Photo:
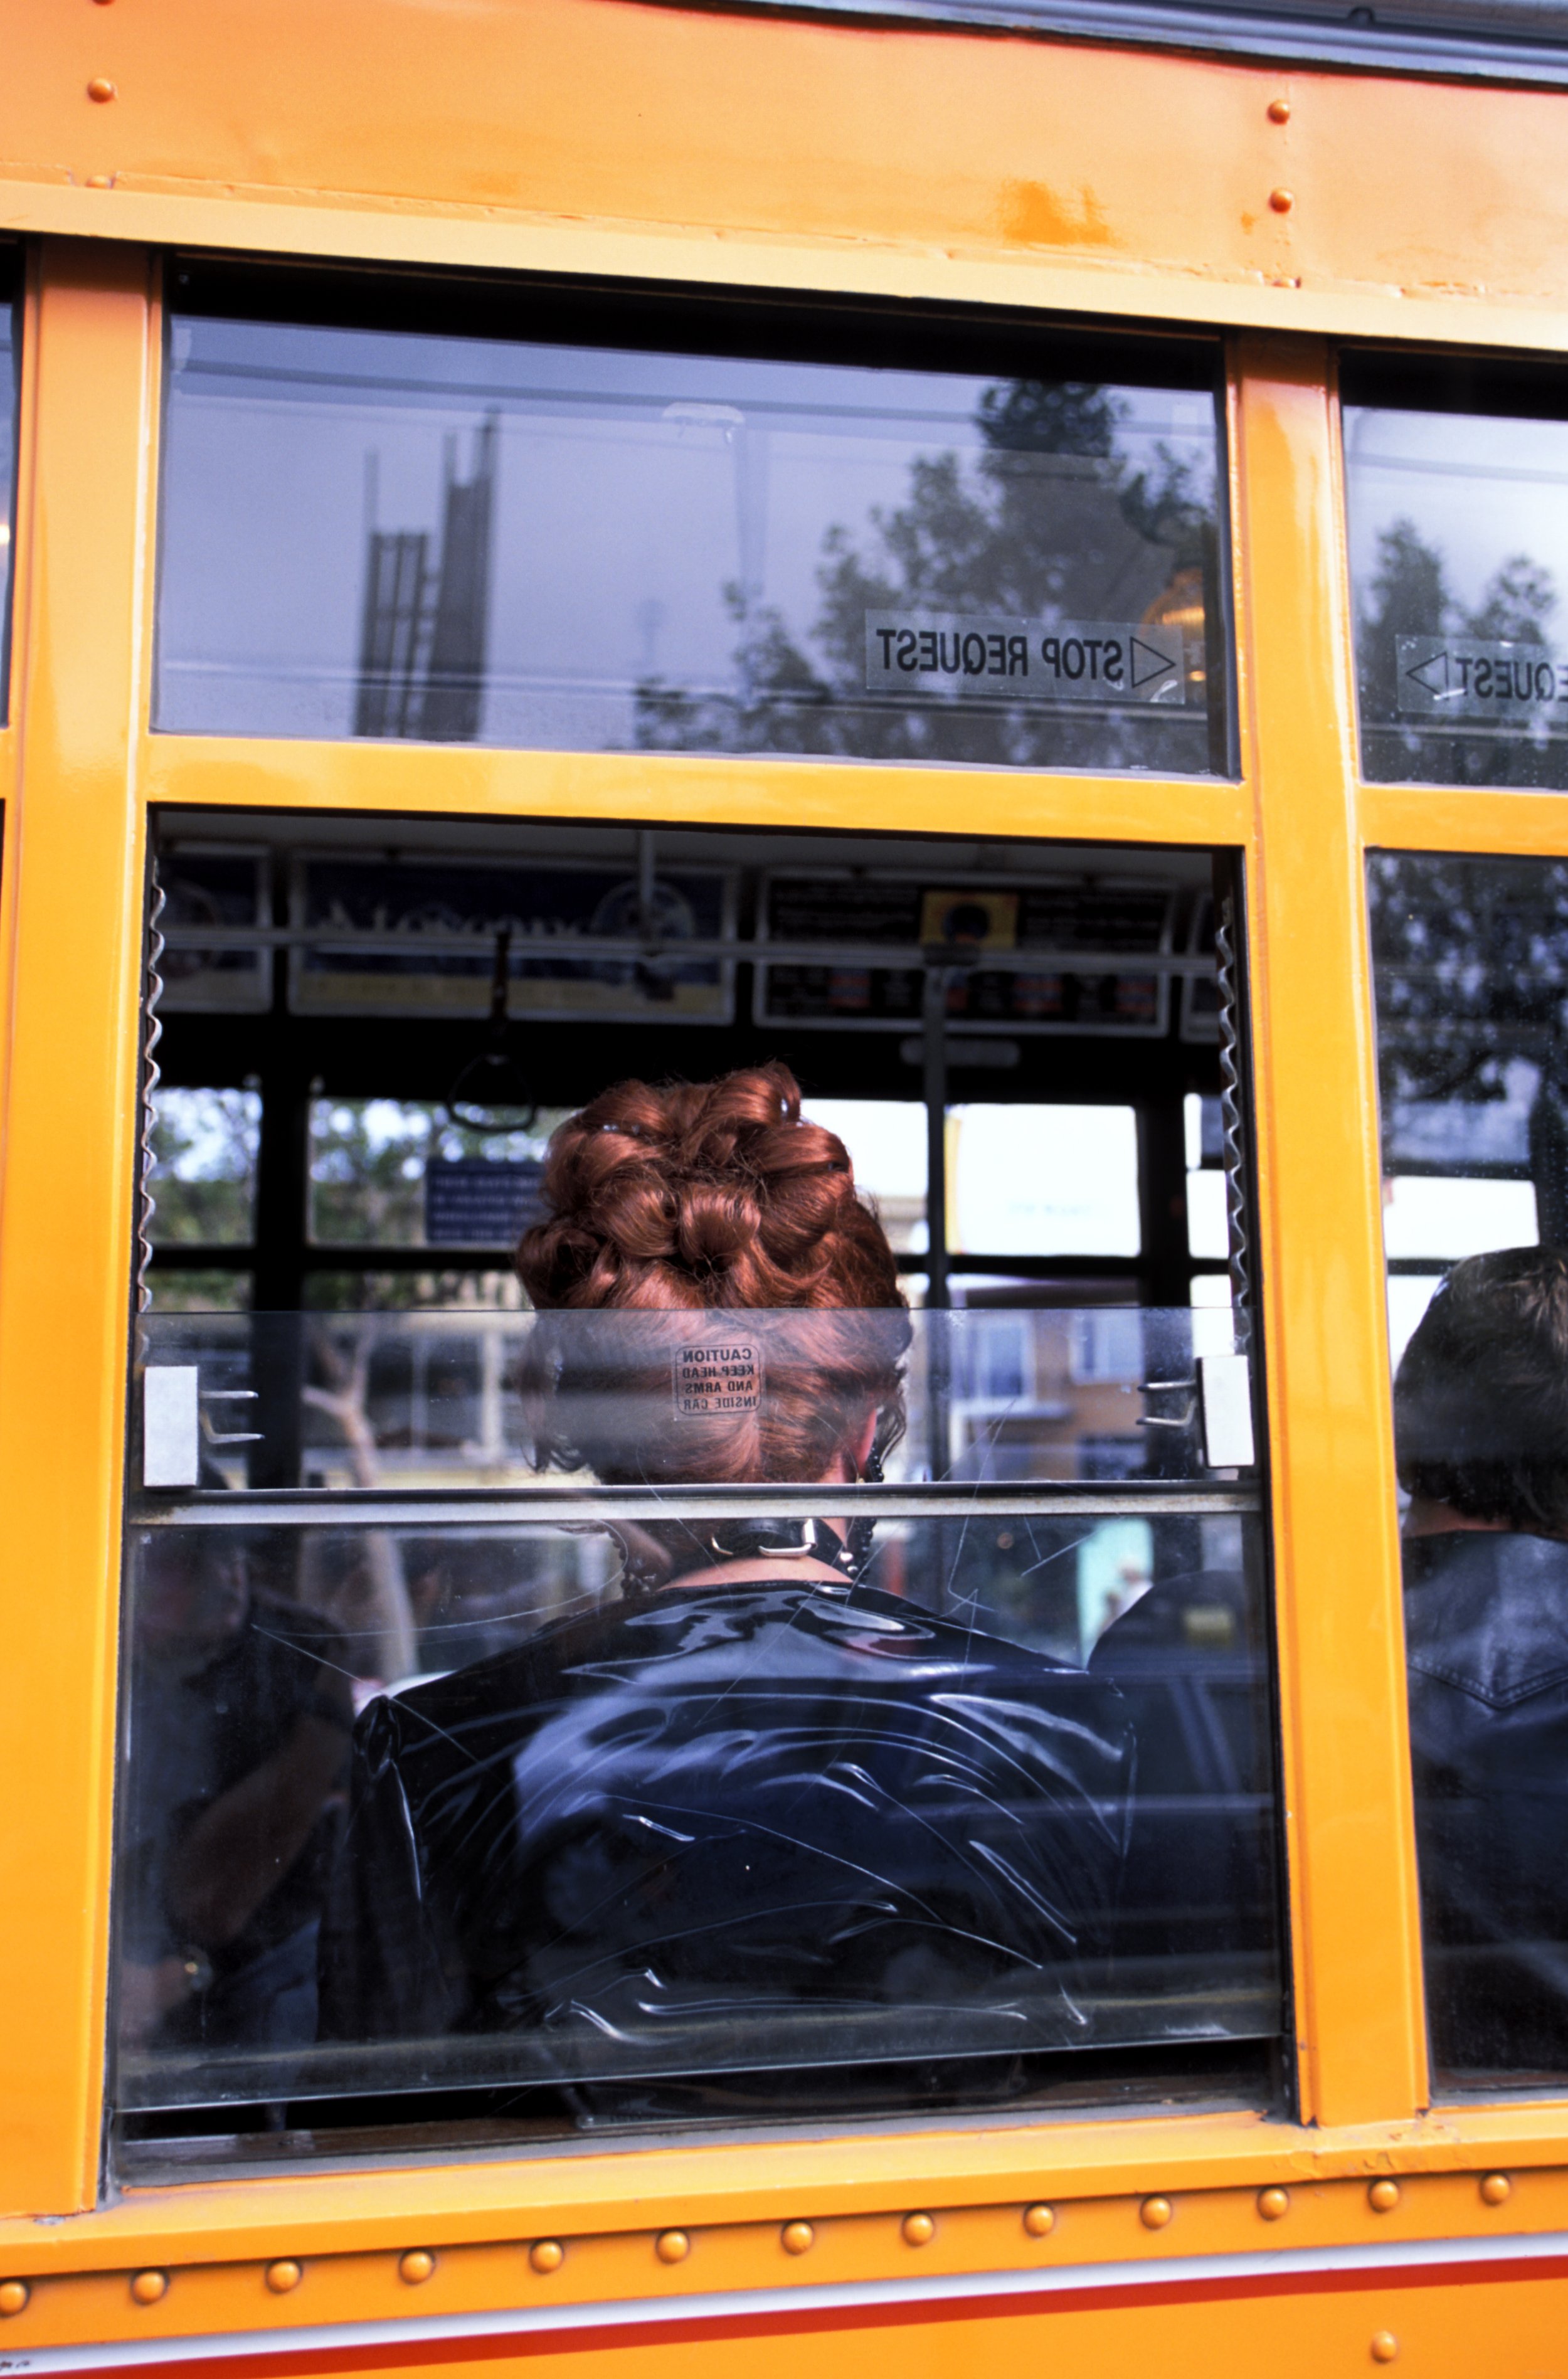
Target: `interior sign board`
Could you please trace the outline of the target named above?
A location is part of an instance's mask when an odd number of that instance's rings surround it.
[[[1173,948],[1174,902],[1169,888],[1132,878],[1043,878],[1014,883],[826,872],[767,876],[759,924],[754,1013],[758,1023],[820,1030],[905,1032],[922,1020],[924,992],[923,951],[951,949],[969,961],[954,969],[945,997],[949,1022],[977,1034],[1057,1033],[1157,1036],[1168,1023],[1169,978],[1138,960]],[[1102,963],[1083,972],[1063,962],[1076,949],[1101,954]],[[789,959],[767,956],[770,941],[793,946]],[[1032,950],[1043,953],[1039,966],[1011,962]],[[889,950],[887,964],[874,963],[878,945]]]
[[[1405,635],[1396,638],[1398,707],[1403,714],[1450,719],[1521,720],[1556,712],[1556,723],[1568,725],[1568,664],[1559,662],[1546,646],[1535,642]]]
[[[734,1013],[733,967],[727,958],[682,956],[683,942],[728,942],[735,937],[735,888],[731,871],[662,864],[645,888],[633,869],[536,860],[526,866],[315,852],[295,866],[291,922],[308,934],[289,973],[289,1006],[296,1013],[483,1018],[488,1009],[499,936],[507,934],[508,1015],[561,1020],[638,1020],[727,1023]]]
[[[1142,623],[1052,622],[988,615],[873,611],[866,613],[865,682],[869,692],[972,698],[977,696],[1010,702],[1182,706],[1187,698],[1183,637],[1180,629]]]
[[[513,1246],[525,1229],[545,1219],[548,1211],[543,1190],[543,1163],[534,1159],[430,1159],[424,1176],[424,1236],[428,1246]]]

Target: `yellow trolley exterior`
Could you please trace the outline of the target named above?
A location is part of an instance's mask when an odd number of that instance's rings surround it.
[[[112,1],[6,0],[0,207],[22,258],[12,701],[0,745],[6,825],[0,968],[0,1510],[5,1513],[4,1935],[0,1953],[0,2363],[15,2373],[173,2363],[279,2374],[525,2363],[582,2372],[755,2370],[1068,2371],[1568,2369],[1568,2100],[1549,2092],[1445,2097],[1429,2081],[1403,1648],[1364,854],[1368,850],[1568,858],[1568,809],[1553,791],[1371,782],[1360,775],[1336,376],[1346,342],[1551,359],[1568,349],[1568,189],[1561,91],[1500,66],[1308,61],[986,24],[634,5],[636,0]],[[103,2171],[104,2064],[126,1372],[138,1146],[142,885],[149,810],[190,809],[936,833],[1227,848],[1248,871],[1259,1275],[1271,1367],[1269,1447],[1294,2032],[1288,2109],[1118,2110],[620,2141],[563,2155],[427,2156],[124,2186]],[[1236,774],[1220,778],[229,737],[151,729],[164,260],[176,252],[983,309],[1223,336],[1237,691]]]

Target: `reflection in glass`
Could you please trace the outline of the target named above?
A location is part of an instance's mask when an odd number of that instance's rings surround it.
[[[1174,386],[717,357],[175,316],[171,332],[155,720],[163,730],[263,735],[407,737],[531,747],[815,752],[865,757],[1206,770],[1224,765],[1224,679],[1217,599],[1216,425],[1212,357],[1173,355]]]
[[[1444,2083],[1521,2081],[1568,2074],[1568,1903],[1561,1852],[1568,1817],[1568,1709],[1562,1612],[1568,1608],[1568,871],[1560,863],[1382,854],[1369,859],[1381,1063],[1396,1445],[1402,1495],[1405,1630],[1429,2022],[1436,2069]]]
[[[1252,1519],[888,1521],[863,1581],[829,1590],[799,1582],[636,1592],[626,1567],[635,1526],[347,1527],[151,1528],[135,1539],[135,1640],[121,1840],[120,2096],[129,2107],[455,2087],[598,2085],[607,2095],[566,2102],[569,2121],[635,2118],[648,2083],[749,2072],[760,2102],[789,2103],[800,2069],[956,2058],[983,2096],[1028,2091],[1031,2052],[1267,2035],[1279,2021],[1265,1658]],[[322,1863],[344,1824],[343,1757],[353,1705],[364,1709],[347,1851],[327,1886]],[[212,1864],[247,1809],[260,1847],[242,1874]],[[864,1795],[876,1803],[874,1872],[845,1861]],[[862,2086],[895,2104],[940,2082],[914,2069]],[[831,1912],[846,1954],[825,1962],[805,1946]],[[379,1852],[411,1820],[418,1870]],[[1133,1735],[1144,1772],[1130,1796]]]
[[[223,1316],[143,1317],[145,1364],[195,1367],[202,1422],[192,1494],[137,1496],[130,1537],[132,1638],[120,1839],[119,2092],[127,2108],[338,2100],[367,2093],[527,2089],[558,2122],[617,2121],[732,2105],[898,2104],[1026,2095],[1062,2050],[1264,2038],[1280,2021],[1267,1660],[1255,1489],[1212,1480],[1195,1398],[1144,1384],[1191,1376],[1188,1313],[746,1310],[316,1317]],[[766,1389],[785,1427],[802,1381],[828,1413],[836,1381],[901,1362],[908,1431],[887,1448],[886,1485],[731,1485],[733,1404]],[[335,1491],[285,1515],[240,1495],[251,1452],[230,1431],[274,1429],[280,1336],[293,1332],[307,1479]],[[939,1442],[952,1483],[940,1510],[919,1503]],[[431,1504],[430,1490],[459,1482],[513,1499]],[[344,1805],[346,1726],[361,1711]]]
[[[647,1331],[633,1314],[541,1316],[485,1292],[481,1274],[466,1298],[423,1310],[398,1305],[288,1313],[168,1312],[142,1318],[146,1363],[196,1365],[206,1392],[227,1403],[266,1385],[242,1426],[256,1437],[226,1445],[220,1417],[203,1437],[203,1484],[241,1489],[255,1476],[272,1480],[283,1444],[304,1467],[290,1481],[320,1487],[501,1485],[522,1488],[549,1480],[561,1466],[536,1434],[535,1383],[542,1365],[560,1364],[563,1329],[574,1346],[593,1346],[597,1385],[583,1407],[615,1472],[647,1484],[670,1425],[670,1351],[649,1362],[637,1355]],[[1193,1356],[1248,1351],[1248,1322],[1226,1305],[1197,1310],[1009,1305],[914,1311],[901,1360],[906,1431],[885,1454],[889,1481],[1061,1481],[1106,1477],[1200,1480],[1208,1475]],[[814,1317],[764,1310],[747,1324],[765,1363],[798,1362],[802,1334],[822,1333]],[[708,1315],[693,1343],[723,1334],[724,1321]]]
[[[1568,555],[1568,421],[1473,409],[1448,411],[1435,381],[1425,410],[1402,389],[1402,404],[1346,404],[1344,417],[1364,773],[1372,779],[1568,788],[1568,650],[1559,593]]]

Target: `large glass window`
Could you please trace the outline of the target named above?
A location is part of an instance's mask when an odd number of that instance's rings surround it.
[[[127,2171],[387,2138],[500,2140],[674,2119],[1083,2102],[1107,2091],[1264,2096],[1284,2016],[1255,1333],[1248,1274],[1239,1001],[1199,918],[1234,918],[1240,885],[1225,854],[402,821],[394,860],[382,826],[248,818],[231,856],[257,873],[243,923],[200,912],[164,927],[166,1083],[157,1094],[155,1214],[133,1389],[115,1943],[115,2149]],[[1217,1102],[1233,1228],[1211,1256],[1188,1245],[1189,1121]],[[854,985],[798,996],[850,871],[880,930],[836,950]],[[194,1256],[224,1256],[258,1286],[247,1311],[155,1293]],[[223,859],[222,819],[161,825],[154,890]],[[1059,996],[1032,1016],[1010,995],[1018,980],[1052,980]]]
[[[1435,2068],[1442,2086],[1568,2079],[1568,1885],[1562,1870],[1568,1737],[1568,866],[1558,861],[1375,853],[1369,859],[1381,1085],[1384,1191],[1410,1708],[1429,2017]]]
[[[1370,779],[1568,789],[1568,648],[1561,593],[1568,568],[1568,394],[1558,374],[1468,359],[1388,359],[1352,356],[1344,358],[1342,382],[1363,768]]]
[[[822,753],[858,757],[1223,772],[1228,765],[1214,347],[852,322],[805,346],[798,327],[742,312],[725,319],[735,353],[705,352],[725,329],[669,305],[646,316],[551,296],[411,299],[386,320],[324,322],[266,281],[235,284],[189,266],[172,281],[154,723],[164,731],[321,737],[397,737],[532,747]]]

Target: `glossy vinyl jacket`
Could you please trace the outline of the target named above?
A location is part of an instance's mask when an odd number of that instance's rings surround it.
[[[780,1581],[648,1594],[548,1628],[523,1648],[368,1707],[357,1730],[348,1839],[322,1942],[322,2034],[344,2042],[501,2032],[532,2035],[556,2077],[580,2080],[892,2057],[1011,2052],[1086,2044],[1094,2038],[1093,1972],[1106,1952],[1120,1878],[1132,1761],[1130,1733],[1114,1687],[883,1593]]]

